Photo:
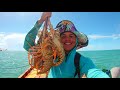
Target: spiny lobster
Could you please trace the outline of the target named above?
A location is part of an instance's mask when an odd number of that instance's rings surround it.
[[[28,57],[29,63],[31,66],[31,68],[36,68],[37,70],[37,74],[40,74],[45,73],[49,71],[51,67],[60,65],[63,62],[65,55],[64,49],[62,44],[61,43],[60,38],[60,34],[59,30],[54,30],[52,25],[50,21],[50,18],[48,18],[44,23],[44,25],[43,30],[38,33],[39,40],[39,44],[36,45],[30,48],[28,52]],[[49,25],[49,30],[48,28]]]

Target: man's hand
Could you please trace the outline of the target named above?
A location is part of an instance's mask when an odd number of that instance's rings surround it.
[[[46,19],[51,17],[52,13],[53,12],[43,12],[41,17],[39,21],[37,22],[40,23],[41,23],[45,21]]]

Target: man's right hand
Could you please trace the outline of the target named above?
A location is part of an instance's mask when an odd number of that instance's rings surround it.
[[[39,21],[37,22],[40,23],[41,23],[45,21],[46,19],[51,17],[52,13],[53,12],[43,12],[41,17]]]

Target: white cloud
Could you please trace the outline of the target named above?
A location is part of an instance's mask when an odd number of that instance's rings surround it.
[[[116,39],[120,38],[120,34],[114,34],[112,35],[89,35],[87,36],[91,39],[100,39],[109,38]]]
[[[90,44],[86,47],[82,48],[76,51],[85,51],[98,50],[105,50],[116,49],[118,48],[107,48],[103,45],[102,44],[96,45]]]
[[[23,47],[24,39],[26,34],[16,33],[8,33],[10,34],[6,33],[0,33],[0,48],[11,50],[24,50]]]
[[[24,50],[23,47],[24,41],[26,34],[27,33],[10,33],[0,32],[0,48],[11,50]],[[114,34],[110,36],[105,35],[107,36],[103,35],[89,35],[87,36],[91,39],[101,39],[106,38],[119,39],[120,38],[120,34]],[[96,48],[97,46],[97,49],[102,49],[105,47],[100,46],[102,45],[98,46],[94,45],[96,46],[89,44],[88,46],[81,49],[79,50],[96,50]]]
[[[120,34],[106,35],[97,35],[93,34],[95,35],[88,35],[88,37],[90,40],[88,46],[80,49],[77,51],[83,51],[96,50],[106,50],[113,49],[117,49],[116,47],[112,48],[114,47],[109,48],[111,47],[107,47],[107,48],[101,43],[97,44],[93,44],[90,42],[91,40],[104,39],[114,39],[112,40],[116,39],[120,39]]]
[[[79,51],[87,51],[92,50],[96,50],[96,46],[94,45],[88,45],[87,47],[83,47],[83,48],[76,50]],[[98,49],[98,48],[97,47],[97,49]]]
[[[117,39],[120,38],[120,34],[114,34],[112,35],[113,39]]]

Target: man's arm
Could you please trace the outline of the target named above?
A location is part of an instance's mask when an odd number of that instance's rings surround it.
[[[91,59],[85,57],[81,57],[81,74],[84,75],[84,73],[87,77],[88,78],[110,78],[107,74],[102,71],[103,70],[98,69]]]
[[[33,28],[29,31],[25,38],[23,47],[26,51],[30,50],[28,49],[36,44],[35,43],[36,36],[40,27],[41,27],[43,22],[49,17],[51,17],[52,13],[50,12],[43,12],[41,17],[36,23]]]
[[[24,43],[23,49],[24,48],[27,52],[29,49],[29,48],[35,45],[35,42],[36,36],[40,27],[41,27],[43,22],[39,23],[38,22],[40,21],[37,21],[33,28],[29,31],[25,38]]]

